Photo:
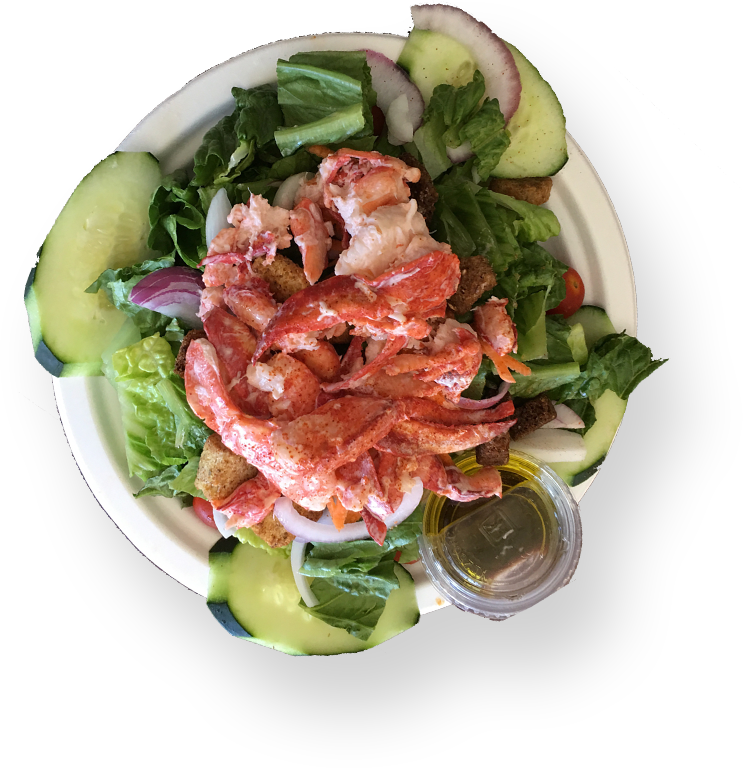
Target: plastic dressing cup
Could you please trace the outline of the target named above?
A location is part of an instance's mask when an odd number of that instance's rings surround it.
[[[565,483],[548,465],[521,452],[511,451],[508,465],[499,468],[503,481],[503,496],[462,503],[431,494],[425,509],[422,534],[419,540],[422,562],[433,585],[440,594],[458,608],[495,620],[505,619],[534,605],[569,582],[577,566],[582,544],[582,533],[578,505]],[[468,452],[456,462],[462,471],[470,475],[479,468],[473,454]]]

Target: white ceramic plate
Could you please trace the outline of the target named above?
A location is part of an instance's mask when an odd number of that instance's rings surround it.
[[[132,498],[140,483],[128,475],[119,409],[115,393],[103,377],[56,379],[54,385],[60,416],[74,457],[95,498],[121,531],[149,560],[192,591],[206,596],[208,572],[208,551],[219,536],[174,500],[157,497]],[[160,161],[163,172],[167,174],[190,162],[207,129],[233,110],[232,86],[251,87],[275,80],[276,61],[300,51],[374,49],[395,60],[406,38],[389,35],[365,34],[326,34],[276,42],[243,54],[205,72],[157,107],[126,138],[117,149],[152,152]],[[549,205],[561,221],[562,233],[545,245],[554,255],[577,269],[586,284],[586,302],[604,307],[617,329],[636,334],[636,299],[631,264],[622,231],[610,200],[598,176],[576,143],[568,136],[569,163],[556,175]],[[444,604],[420,571],[415,573],[418,599],[423,614]],[[580,499],[591,480],[573,490]]]

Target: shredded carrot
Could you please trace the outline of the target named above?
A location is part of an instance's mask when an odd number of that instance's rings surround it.
[[[508,354],[502,355],[497,354],[490,344],[481,339],[481,344],[483,351],[492,361],[500,378],[511,383],[516,383],[509,369],[513,370],[522,375],[527,376],[531,374],[531,369],[522,362],[517,360]]]
[[[329,501],[327,506],[332,520],[337,530],[341,530],[345,525],[348,512],[346,509],[334,495]]]
[[[494,363],[497,373],[502,380],[511,383],[515,383],[515,380],[510,372],[506,363],[502,356],[492,355],[488,355]]]
[[[508,367],[512,370],[522,375],[527,376],[531,375],[531,369],[525,364],[509,355],[504,355],[504,359]]]

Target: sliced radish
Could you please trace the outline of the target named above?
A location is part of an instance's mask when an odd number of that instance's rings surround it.
[[[520,75],[513,56],[505,43],[486,26],[461,9],[445,5],[418,5],[411,8],[413,21],[416,28],[440,33],[449,36],[470,50],[485,80],[486,96],[497,99],[507,124],[519,105],[521,93],[521,82]]]
[[[541,428],[519,440],[511,440],[510,448],[533,456],[538,459],[549,463],[554,462],[563,462],[584,461],[587,451],[584,439],[578,434],[561,429],[545,429]]]
[[[390,143],[397,145],[412,141],[414,131],[421,125],[423,113],[425,107],[423,98],[418,88],[408,77],[404,70],[389,58],[375,51],[366,50],[367,61],[371,70],[372,85],[377,94],[377,104],[385,115]]]
[[[553,403],[556,413],[556,418],[541,427],[547,429],[563,428],[564,429],[584,429],[585,423],[577,413],[564,404],[558,403]]]

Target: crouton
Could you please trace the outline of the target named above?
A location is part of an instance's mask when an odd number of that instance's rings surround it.
[[[510,196],[516,199],[528,202],[535,205],[541,205],[549,201],[552,185],[552,177],[529,177],[527,178],[505,179],[491,179],[489,186],[490,190]]]
[[[251,529],[272,548],[283,547],[291,544],[295,537],[287,531],[284,527],[276,518],[272,512],[261,522],[252,526]],[[317,521],[323,512],[306,510],[300,507],[295,504],[295,509],[303,516],[313,521]]]
[[[430,175],[422,163],[417,160],[414,156],[408,153],[402,153],[399,158],[409,166],[417,168],[421,171],[421,176],[418,182],[408,184],[412,198],[417,201],[418,210],[424,218],[430,227],[436,203],[438,199],[438,193],[435,188],[434,184]]]
[[[243,483],[258,475],[258,470],[243,458],[231,452],[222,442],[218,435],[214,434],[207,439],[200,459],[195,486],[204,493],[208,500],[216,506],[225,500]],[[294,538],[271,513],[262,522],[252,526],[252,530],[271,547],[283,547],[291,543]],[[323,512],[309,511],[295,505],[298,512],[309,519],[317,521]]]
[[[258,470],[242,457],[231,452],[222,442],[218,434],[213,434],[207,440],[200,458],[195,487],[202,491],[208,500],[217,505],[228,497],[244,482],[258,475]]]
[[[256,274],[267,282],[272,295],[279,302],[284,302],[293,294],[309,286],[308,282],[301,267],[283,255],[277,254],[271,264],[267,266],[265,256],[258,257],[251,263]]]
[[[478,463],[483,466],[505,466],[509,460],[509,450],[510,440],[509,433],[507,432],[476,447],[476,459]]]
[[[514,414],[517,418],[517,423],[510,428],[510,435],[512,439],[517,440],[533,432],[556,418],[556,412],[553,404],[546,394],[542,393],[536,397],[526,401],[521,405],[516,407]]]
[[[194,339],[206,338],[206,333],[200,329],[195,329],[187,332],[185,335],[178,352],[175,362],[174,370],[176,374],[182,378],[184,377],[186,361],[186,353],[189,345]]]
[[[490,264],[486,258],[480,255],[460,259],[460,269],[461,275],[459,285],[456,292],[448,300],[448,305],[457,316],[463,314],[471,309],[475,303],[483,294],[496,286],[496,277]]]

